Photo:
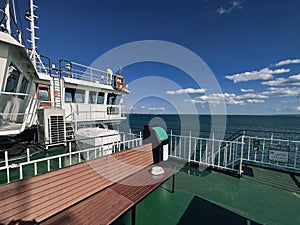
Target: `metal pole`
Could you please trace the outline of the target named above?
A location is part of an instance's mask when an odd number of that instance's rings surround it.
[[[6,3],[5,9],[6,21],[6,29],[9,35],[10,34],[11,34],[10,18],[10,10],[9,1],[7,0]]]
[[[189,150],[188,155],[188,161],[190,167],[191,153],[191,143],[192,139],[191,134],[192,136],[191,131],[189,131],[189,145],[188,148],[189,148],[188,152]]]
[[[239,177],[241,178],[243,171],[242,170],[243,156],[244,142],[244,135],[242,135],[242,139],[241,150],[240,162],[239,169]]]
[[[10,173],[9,168],[8,155],[8,151],[5,151],[5,164],[7,171],[7,183],[10,183]]]
[[[36,40],[35,35],[35,23],[34,21],[36,17],[34,14],[34,5],[33,0],[30,0],[30,24],[31,40],[32,56],[32,61],[35,68],[36,66],[36,51],[35,38]]]
[[[27,162],[30,162],[30,151],[28,147],[27,150]]]

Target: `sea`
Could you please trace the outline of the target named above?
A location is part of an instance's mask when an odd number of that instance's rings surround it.
[[[168,133],[172,132],[174,134],[188,135],[206,137],[210,136],[213,131],[216,135],[223,132],[225,133],[225,139],[229,139],[238,133],[243,131],[250,135],[259,137],[270,138],[270,137],[280,139],[295,141],[300,141],[300,115],[228,115],[224,116],[220,115],[187,115],[141,114],[126,114],[127,120],[121,123],[121,127],[128,129],[133,133],[137,134],[143,131],[145,125],[156,126],[162,126]]]

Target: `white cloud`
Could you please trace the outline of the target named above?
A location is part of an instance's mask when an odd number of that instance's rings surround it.
[[[245,94],[237,96],[238,99],[264,99],[268,98],[268,96],[260,93],[249,93]]]
[[[266,95],[270,97],[287,97],[300,96],[300,88],[296,87],[284,87],[282,88],[272,87],[267,89],[269,90],[261,94]]]
[[[221,15],[225,14],[229,14],[232,10],[237,9],[241,9],[243,8],[242,3],[242,2],[238,0],[235,0],[230,2],[230,6],[225,8],[222,6],[219,7],[216,11],[217,13]]]
[[[205,93],[206,89],[201,88],[199,89],[188,88],[186,89],[180,89],[173,91],[167,91],[166,94],[174,95],[177,94],[194,94],[198,93],[197,94],[201,93],[201,94]]]
[[[261,103],[266,102],[262,99],[270,98],[268,96],[261,94],[250,93],[241,95],[237,95],[233,93],[225,93],[219,94],[221,93],[217,94],[213,94],[200,96],[195,99],[191,100],[186,100],[186,102],[193,103],[198,103],[203,104],[207,103],[215,105],[220,103],[223,102],[228,105],[246,105],[246,103]]]
[[[228,79],[234,81],[234,83],[241,82],[245,81],[244,82],[252,80],[266,80],[273,79],[273,75],[278,74],[290,72],[290,69],[282,69],[270,70],[269,68],[265,68],[258,71],[245,72],[243,73],[226,76],[224,77]]]
[[[300,111],[300,106],[298,106],[297,105],[296,110]]]
[[[300,85],[300,74],[296,75],[294,75],[287,78],[277,78],[277,79],[265,82],[262,82],[263,85],[271,86],[275,86],[292,85]]]
[[[266,102],[264,100],[260,99],[247,99],[246,101],[249,103],[261,103]]]
[[[164,111],[167,110],[163,107],[159,107],[155,108],[156,107],[152,107],[148,108],[148,110],[153,111]]]
[[[286,59],[288,60],[284,60],[279,62],[275,64],[275,66],[279,66],[292,64],[296,64],[300,63],[300,59],[294,59],[290,60],[292,59]]]
[[[254,90],[252,89],[243,89],[242,87],[241,92],[245,93],[250,92],[254,92]]]

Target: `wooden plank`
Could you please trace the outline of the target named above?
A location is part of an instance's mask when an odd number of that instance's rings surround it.
[[[107,213],[100,216],[97,214],[96,218],[102,218],[101,221],[109,221],[105,219],[117,217],[116,216],[132,204],[123,200],[128,198],[121,196],[117,196],[113,201],[104,194],[112,195],[115,190],[103,191],[104,195],[100,198],[108,201],[105,204],[95,205],[93,197],[87,204],[77,206],[76,204],[92,195],[101,196],[98,192],[111,185],[113,181],[119,181],[153,163],[152,152],[152,148],[150,144],[121,152],[75,165],[51,172],[26,179],[11,184],[0,186],[0,209],[0,222],[4,224],[14,220],[22,219],[28,221],[35,219],[38,223],[64,210],[69,207],[78,213],[76,218],[81,217],[85,219],[94,212],[85,209],[89,207],[93,208],[97,206],[97,210],[105,205],[111,210],[104,209]],[[83,210],[89,213],[85,215],[79,212]],[[62,218],[68,218],[71,216],[66,216]],[[100,224],[100,222],[94,218]]]
[[[68,209],[63,211],[52,218],[41,223],[46,225],[63,224],[72,224],[70,223],[95,225],[100,224],[109,224],[115,221],[120,216],[147,196],[164,182],[171,177],[175,172],[171,169],[165,168],[165,173],[156,177],[150,173],[152,166],[150,166],[122,180],[122,183],[115,183],[103,191],[98,193]]]
[[[109,187],[109,188],[114,190],[118,193],[129,199],[135,203],[136,204],[167,180],[172,176],[174,175],[174,171],[173,170],[168,168],[164,168],[164,174],[160,175],[152,175],[151,172],[151,168],[154,166],[150,166],[145,169],[133,175],[126,178],[119,183],[116,183]]]
[[[94,195],[82,203],[80,203],[73,207],[67,209],[61,213],[47,220],[40,223],[46,225],[69,224],[86,224],[90,225],[95,224],[108,224],[112,222],[116,217],[118,217],[128,210],[133,204],[131,201],[115,192],[114,190],[106,189]]]
[[[27,185],[23,186],[21,191],[18,192],[14,195],[0,201],[1,207],[0,217],[1,221],[12,218],[18,219],[24,217],[29,219],[38,218],[44,214],[44,208],[47,208],[48,213],[50,208],[56,211],[54,212],[61,210],[61,207],[57,209],[57,205],[61,206],[60,198],[69,199],[68,204],[74,204],[74,198],[76,198],[75,202],[79,201],[82,198],[86,197],[111,184],[110,182],[103,178],[101,182],[93,180],[99,178],[99,174],[95,171],[96,167],[91,168],[89,164],[85,164],[85,167],[79,166],[83,171],[82,174],[83,178],[87,177],[87,179],[81,179],[80,172],[74,168],[74,170],[70,171],[66,168],[68,176],[64,176],[54,182],[50,182],[56,177],[51,176],[52,180],[47,179],[46,185],[43,178],[40,182],[35,182],[34,185]],[[82,187],[87,187],[80,193],[77,188],[81,188]],[[25,186],[29,187],[28,191],[24,190]],[[91,185],[96,185],[96,188],[90,188]],[[35,188],[38,183],[42,183],[44,185],[39,185]],[[74,196],[74,189],[77,190],[77,192]],[[106,165],[104,169],[108,169]],[[81,182],[77,182],[79,178]],[[54,205],[50,204],[54,201]]]

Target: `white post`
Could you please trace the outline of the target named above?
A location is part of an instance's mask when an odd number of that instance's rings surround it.
[[[170,142],[169,151],[169,155],[171,155],[172,157],[173,146],[172,142],[173,144],[173,140],[171,139],[173,139],[172,134],[172,130],[170,130],[170,139],[169,137]]]
[[[244,142],[244,137],[246,136],[242,135],[242,139],[241,150],[240,162],[239,169],[239,176],[241,177],[243,172],[242,168],[243,156]]]
[[[30,162],[30,152],[29,148],[25,149],[27,150],[27,162]]]
[[[192,135],[190,130],[189,133],[189,144],[188,149],[189,147],[188,154],[188,162],[190,165],[191,153],[191,146],[192,136],[191,138]]]
[[[215,136],[213,132],[212,137],[212,141],[211,152],[210,156],[211,158],[211,162],[213,166],[214,164],[214,157],[215,149],[214,151],[215,140]]]
[[[5,151],[5,164],[7,171],[7,183],[10,183],[10,173],[9,168],[8,155],[8,151]]]
[[[93,82],[93,77],[92,68],[90,68],[90,81]]]
[[[34,175],[37,175],[38,172],[37,163],[36,161],[34,164]]]
[[[20,166],[19,169],[20,167],[19,173],[20,171],[20,180],[23,179],[23,166],[21,164]]]

